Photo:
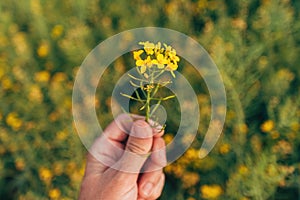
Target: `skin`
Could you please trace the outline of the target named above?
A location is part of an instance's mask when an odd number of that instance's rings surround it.
[[[106,128],[101,136],[97,138],[91,148],[90,152],[87,156],[87,163],[85,172],[80,191],[79,200],[103,199],[118,200],[155,200],[160,196],[164,186],[165,176],[162,169],[166,164],[165,142],[162,138],[163,132],[159,129],[153,128],[140,117],[136,115],[134,120],[126,114],[123,114],[118,117]],[[151,152],[150,157],[148,152]]]

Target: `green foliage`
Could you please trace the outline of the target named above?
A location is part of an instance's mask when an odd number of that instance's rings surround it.
[[[28,0],[21,1],[1,0],[0,5],[0,170],[0,199],[76,199],[84,168],[84,156],[86,152],[77,135],[72,123],[71,102],[72,88],[76,72],[87,54],[100,42],[111,36],[127,29],[148,26],[160,26],[180,31],[194,38],[207,50],[220,70],[226,89],[228,102],[226,122],[222,136],[212,152],[201,161],[198,156],[201,144],[210,119],[210,101],[209,94],[201,77],[188,62],[182,62],[178,69],[191,83],[197,94],[201,115],[199,131],[193,144],[183,156],[174,163],[164,168],[167,175],[166,186],[161,199],[294,199],[299,198],[300,144],[299,132],[300,128],[300,65],[300,37],[299,2],[295,0],[264,0],[240,1],[192,0],[188,1],[162,0],[153,1],[141,0],[124,1],[118,0],[106,1],[92,0],[88,1]],[[112,120],[111,109],[111,93],[115,84],[125,71],[134,67],[129,55],[125,55],[115,61],[105,73],[98,87],[96,106],[100,124],[105,126]],[[178,111],[168,118],[165,137],[166,142],[170,142],[177,130],[178,124],[179,109],[174,99],[164,105],[166,109]],[[190,134],[186,133],[184,140],[189,140]]]

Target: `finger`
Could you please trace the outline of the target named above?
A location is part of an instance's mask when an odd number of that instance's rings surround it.
[[[139,117],[138,116],[127,114],[121,114],[113,121],[107,126],[102,135],[95,140],[92,146],[89,151],[90,153],[87,157],[87,168],[86,172],[98,172],[102,173],[109,167],[115,164],[119,160],[122,155],[124,151],[124,146],[125,148],[124,142],[127,140],[129,131],[131,128],[135,118]]]
[[[142,171],[145,172],[149,172],[159,170],[166,166],[167,165],[166,150],[165,141],[161,138],[153,138],[153,143],[151,156],[148,159],[145,164]]]
[[[138,176],[138,175],[148,156],[148,154],[152,147],[153,137],[153,133],[152,129],[149,124],[142,120],[138,120],[133,123],[129,138],[128,138],[125,149],[124,153],[121,158],[116,164],[114,167],[115,169],[119,169],[121,173],[124,172],[128,172],[125,174],[132,173],[137,173],[133,176],[136,181]]]
[[[161,138],[153,138],[152,154],[151,155],[150,159],[148,159],[146,164],[144,166],[144,171],[146,171],[147,172],[141,175],[138,183],[139,191],[139,195],[141,198],[145,198],[147,199],[152,196],[155,191],[156,186],[160,179],[162,175],[163,174],[162,169],[166,164],[165,143],[163,139]]]
[[[164,187],[165,181],[165,175],[162,173],[158,183],[155,186],[153,194],[151,195],[149,199],[156,199],[160,197],[162,193]]]
[[[158,182],[160,178],[163,173],[162,170],[156,170],[158,171],[149,172],[142,174],[139,180],[138,185],[138,194],[140,198],[148,199],[149,198],[153,195],[155,187],[155,186]]]

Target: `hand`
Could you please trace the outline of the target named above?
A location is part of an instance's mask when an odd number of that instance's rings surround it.
[[[161,194],[164,184],[165,178],[162,169],[166,164],[165,142],[161,137],[164,133],[159,129],[153,128],[138,116],[134,116],[139,119],[134,121],[130,115],[122,114],[107,127],[99,138],[97,138],[91,148],[90,152],[87,156],[87,162],[85,174],[82,182],[79,200],[107,199],[112,200],[153,200],[158,198]],[[150,151],[153,152],[148,156]]]

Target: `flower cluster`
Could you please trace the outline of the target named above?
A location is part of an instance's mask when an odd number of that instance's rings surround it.
[[[135,92],[136,97],[133,97],[128,94],[121,93],[122,96],[129,98],[138,102],[143,103],[139,110],[145,110],[145,118],[147,123],[151,117],[155,121],[159,119],[155,117],[155,112],[161,102],[175,97],[175,95],[171,95],[163,97],[161,95],[157,95],[159,89],[164,87],[173,82],[169,80],[161,80],[160,77],[164,72],[169,71],[175,79],[174,71],[178,68],[179,57],[176,54],[176,50],[164,43],[162,48],[160,41],[156,44],[147,41],[145,42],[141,42],[138,44],[143,45],[143,49],[138,50],[133,52],[133,58],[134,58],[138,75],[136,76],[129,74],[128,75],[131,79],[130,84],[137,89],[140,88],[143,93],[139,94],[136,89]],[[150,110],[151,105],[153,105],[153,101],[156,105],[153,110]]]
[[[165,71],[163,70],[170,71],[173,77],[176,75],[172,72],[176,70],[177,70],[178,66],[179,58],[176,54],[176,50],[164,43],[162,48],[162,46],[160,42],[156,44],[147,41],[145,42],[141,42],[138,44],[143,45],[143,49],[138,50],[133,52],[133,57],[136,62],[135,63],[137,67],[140,67],[140,72],[146,76],[146,78],[149,74],[148,70],[154,67],[155,67],[160,70]]]

